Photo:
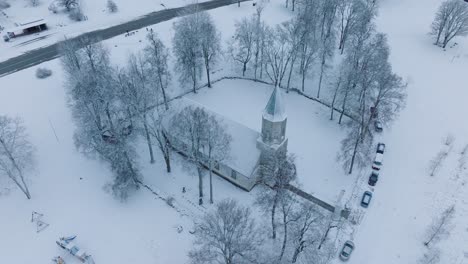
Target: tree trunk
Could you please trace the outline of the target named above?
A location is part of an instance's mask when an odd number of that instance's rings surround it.
[[[340,116],[338,124],[341,124],[343,116],[344,116],[345,110],[347,99],[349,92],[350,88],[348,87],[345,93],[345,95],[343,99],[343,102]]]
[[[287,87],[286,92],[289,93],[290,86],[290,82],[292,74],[293,68],[295,67],[293,67],[295,62],[295,58],[296,60],[295,55],[291,62],[290,68],[288,76]]]
[[[334,112],[334,106],[338,92],[340,86],[341,80],[342,79],[340,79],[335,90],[331,105],[331,111],[330,120],[333,120]]]
[[[165,108],[167,110],[169,109],[166,93],[165,88],[162,81],[162,77],[159,73],[159,77],[158,77],[160,84],[161,89],[163,97]]]
[[[245,75],[247,62],[244,62],[243,65],[243,72],[242,70],[243,76],[242,74],[243,78]]]
[[[155,163],[154,156],[151,139],[147,123],[147,120],[146,115],[143,116],[144,120],[143,119],[145,134],[147,141],[150,157],[150,162],[151,164]]]
[[[283,213],[283,223],[284,233],[282,246],[281,251],[278,262],[281,262],[282,259],[284,254],[287,242],[288,229],[287,228],[288,223],[287,222],[287,215]]]
[[[198,164],[197,165],[197,170],[199,178],[199,205],[202,205],[203,203],[203,183],[202,170],[200,166],[202,165]]]
[[[350,167],[348,173],[348,174],[352,174],[354,164],[356,155],[357,153],[358,145],[359,147],[360,136],[358,136],[356,140],[356,142],[354,148],[352,157]]]
[[[208,84],[208,88],[209,88],[213,87],[211,85],[210,76],[210,72],[209,61],[207,58],[205,62],[206,66],[207,80]]]
[[[212,176],[212,161],[210,161],[210,166],[208,167],[210,167],[209,171],[210,169],[209,173],[211,174],[209,174],[210,186],[210,202],[211,204],[215,203],[213,201],[213,191]]]
[[[323,76],[325,70],[326,58],[326,52],[324,52],[322,56],[321,69],[321,71],[319,79],[319,83],[318,87],[317,98],[320,98],[320,93],[322,84]]]
[[[278,192],[275,196],[273,203],[272,210],[271,218],[272,228],[272,239],[276,239],[276,228],[275,217],[276,209],[278,201]]]

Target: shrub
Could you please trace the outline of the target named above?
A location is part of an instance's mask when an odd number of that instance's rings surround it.
[[[116,3],[112,0],[108,0],[107,4],[107,8],[110,13],[114,13],[118,11],[118,7]]]
[[[166,202],[169,206],[174,207],[174,203],[175,201],[174,197],[168,197],[166,200]]]
[[[52,75],[52,71],[50,69],[44,68],[38,68],[36,71],[36,77],[40,79],[44,79]]]
[[[6,3],[6,0],[0,0],[0,9],[5,9],[10,7],[10,5],[7,1]]]
[[[83,13],[81,8],[79,7],[76,8],[71,10],[69,14],[69,18],[74,21],[83,21],[85,17]]]

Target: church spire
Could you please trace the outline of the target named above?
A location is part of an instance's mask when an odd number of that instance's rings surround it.
[[[264,110],[263,115],[264,118],[272,122],[277,122],[285,120],[287,116],[286,113],[284,101],[281,92],[280,87],[276,86]]]

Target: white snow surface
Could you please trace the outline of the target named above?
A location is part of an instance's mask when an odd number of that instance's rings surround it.
[[[468,262],[468,230],[466,224],[468,217],[467,169],[458,167],[461,149],[468,143],[467,104],[468,38],[456,38],[457,45],[443,50],[433,45],[427,33],[440,0],[382,0],[377,22],[379,31],[388,34],[393,69],[408,81],[408,97],[407,106],[391,128],[387,128],[377,141],[386,143],[384,162],[377,186],[371,189],[366,184],[371,169],[346,176],[335,158],[344,133],[336,123],[328,120],[328,109],[294,93],[283,94],[287,105],[289,150],[297,156],[299,178],[303,189],[329,202],[334,202],[340,190],[345,189],[347,204],[360,215],[359,224],[341,235],[343,240],[352,239],[356,247],[348,263],[355,264],[398,264],[415,263],[428,250],[423,244],[426,228],[436,216],[450,205],[455,204],[456,212],[451,235],[436,245],[442,251],[440,264],[463,264]],[[182,158],[174,157],[172,174],[165,173],[161,157],[154,166],[146,163],[147,150],[141,143],[142,169],[146,182],[161,195],[175,197],[178,206],[191,217],[184,217],[143,188],[124,204],[117,201],[102,189],[111,178],[108,169],[99,162],[87,159],[75,151],[72,138],[74,128],[66,104],[62,74],[57,59],[44,65],[54,70],[54,76],[44,80],[34,79],[35,67],[0,78],[0,114],[23,116],[33,144],[38,148],[37,168],[30,181],[33,200],[27,201],[17,189],[6,180],[0,179],[0,263],[42,263],[63,252],[53,243],[59,236],[78,234],[77,243],[99,263],[188,263],[187,253],[193,240],[186,230],[191,228],[193,218],[210,208],[192,205],[190,201],[196,201],[196,176],[181,167]],[[274,87],[243,81],[226,81],[215,84],[213,89],[205,89],[188,97],[229,118],[259,132],[263,108]],[[221,8],[211,12],[223,33],[223,39],[228,38],[234,30],[232,21],[253,12],[244,5],[241,9]],[[251,201],[253,194],[241,191],[225,181],[215,178],[215,196],[217,200],[226,197],[233,197],[247,203]],[[455,136],[455,141],[440,171],[430,177],[427,168],[430,161],[444,146],[441,140],[449,134]],[[120,54],[127,54],[139,46],[127,38],[119,37],[105,42],[117,46],[112,51]],[[274,12],[267,10],[264,17],[270,22],[278,22],[288,17],[287,12],[280,9],[284,1],[271,1]],[[32,210],[45,213],[44,220],[52,225],[38,235],[30,220]],[[155,27],[166,44],[170,43],[172,32],[170,20]],[[368,209],[359,209],[359,200],[364,190],[373,190],[373,198]],[[120,55],[112,59],[121,64],[126,58]],[[178,234],[174,227],[184,225],[184,232]],[[230,69],[230,65],[219,65],[220,72]],[[187,187],[187,194],[179,194],[182,186]],[[66,263],[79,263],[67,256]]]

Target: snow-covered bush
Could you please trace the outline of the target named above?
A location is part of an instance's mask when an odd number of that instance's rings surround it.
[[[39,6],[40,2],[40,0],[29,0],[27,1],[31,4],[30,5],[34,7]]]
[[[166,200],[166,202],[169,206],[174,207],[174,203],[175,201],[174,197],[168,197]]]
[[[52,2],[49,6],[48,9],[49,11],[55,14],[58,12],[58,8],[56,4],[54,3],[56,2]]]
[[[0,0],[0,9],[5,9],[10,7],[10,4],[5,0]]]
[[[52,75],[52,71],[50,69],[44,68],[38,68],[36,71],[36,77],[40,79],[44,79]]]
[[[110,13],[114,13],[118,11],[118,7],[116,3],[112,0],[108,0],[107,3],[107,8]]]
[[[74,21],[83,21],[85,17],[81,8],[79,7],[76,8],[71,10],[69,14],[69,18]]]

